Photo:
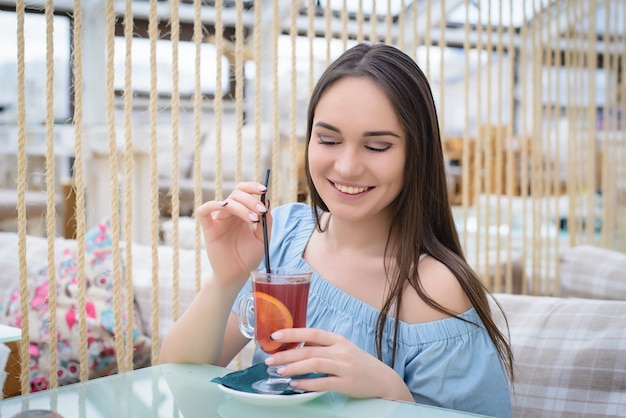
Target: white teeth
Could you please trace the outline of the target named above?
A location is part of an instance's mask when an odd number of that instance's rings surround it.
[[[343,193],[350,194],[358,194],[363,192],[367,190],[367,187],[357,187],[343,186],[338,184],[334,184],[336,188]]]

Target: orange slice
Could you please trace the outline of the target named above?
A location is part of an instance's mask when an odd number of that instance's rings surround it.
[[[293,327],[293,319],[291,314],[287,307],[278,299],[268,294],[256,291],[255,294],[256,338],[261,347],[265,352],[270,354],[279,350],[283,344],[282,342],[274,341],[269,338],[270,334],[280,329]]]

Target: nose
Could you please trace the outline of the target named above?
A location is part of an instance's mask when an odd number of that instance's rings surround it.
[[[362,172],[363,166],[363,162],[358,150],[354,147],[343,147],[337,157],[335,163],[335,169],[342,177],[346,179],[357,176]]]

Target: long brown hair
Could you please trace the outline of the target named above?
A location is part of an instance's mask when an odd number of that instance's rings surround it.
[[[315,110],[320,99],[330,86],[345,77],[361,77],[370,79],[384,90],[392,103],[397,116],[406,133],[406,158],[404,172],[404,185],[399,195],[391,206],[394,210],[385,253],[393,255],[393,267],[385,266],[390,283],[390,289],[378,318],[376,330],[376,345],[378,357],[382,359],[382,344],[385,321],[393,307],[395,321],[392,360],[393,366],[397,344],[398,320],[403,291],[407,284],[414,288],[420,298],[432,308],[451,316],[464,320],[431,299],[424,291],[417,270],[420,255],[426,253],[446,265],[456,277],[476,311],[495,346],[511,380],[513,380],[513,356],[509,343],[492,319],[488,297],[489,293],[477,275],[467,263],[460,245],[448,199],[444,162],[437,113],[428,80],[415,62],[400,50],[388,45],[362,43],[346,51],[328,67],[316,84],[309,102],[305,154],[305,167],[313,212],[316,218],[316,227],[322,233],[324,229],[320,222],[321,213],[330,211],[315,188],[311,178],[308,159],[308,146],[310,141]]]

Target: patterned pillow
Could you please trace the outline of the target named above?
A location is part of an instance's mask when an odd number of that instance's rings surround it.
[[[116,349],[114,338],[115,325],[114,308],[112,243],[109,231],[111,226],[105,222],[87,231],[85,239],[85,287],[88,356],[89,378],[99,377],[115,373],[117,369]],[[57,257],[56,281],[57,307],[56,321],[58,337],[57,355],[58,359],[57,371],[59,385],[78,382],[80,373],[80,343],[78,302],[77,251],[72,245],[62,249],[61,255]],[[30,338],[31,390],[35,391],[47,389],[50,369],[49,331],[50,323],[48,297],[49,285],[47,265],[28,277],[28,299],[30,327]],[[150,358],[150,338],[146,336],[135,304],[133,335],[133,361],[135,368],[148,365]],[[0,305],[0,322],[21,328],[22,321],[20,307],[19,284],[12,293],[3,313]],[[121,300],[121,306],[125,306],[125,302]],[[121,280],[124,276],[122,267]],[[124,316],[121,321],[127,322]]]
[[[563,250],[560,255],[560,296],[573,297],[618,300],[626,300],[626,254],[597,246],[587,245],[581,245]]]
[[[607,418],[623,414],[626,404],[626,302],[605,300],[500,294],[496,294],[494,298],[502,305],[508,320],[515,367],[515,384],[512,398],[514,417],[580,418],[584,417]],[[506,327],[498,309],[494,306],[492,310],[496,322],[506,335]]]

